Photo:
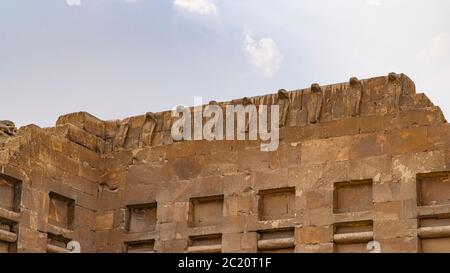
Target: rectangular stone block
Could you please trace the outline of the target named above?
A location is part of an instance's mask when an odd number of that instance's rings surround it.
[[[374,222],[374,237],[376,240],[381,239],[386,239],[404,237],[413,237],[417,236],[417,231],[418,221],[415,219],[407,219],[405,220],[393,220],[389,221],[389,220],[384,221],[382,220]]]
[[[372,187],[373,183],[372,180],[363,180],[359,181],[353,181],[347,182],[335,183],[334,194],[334,199],[333,204],[335,213],[343,213],[365,211],[371,210],[373,207],[373,193]]]
[[[427,136],[427,132],[421,128],[411,128],[413,129],[395,130],[388,132],[388,140],[390,144],[392,154],[395,155],[407,153],[419,152],[423,152],[429,150],[431,146],[428,141]]]
[[[101,212],[97,212],[96,215],[96,219],[95,230],[99,231],[104,230],[109,230],[113,228],[114,220],[114,211],[103,211]]]
[[[387,137],[383,134],[368,134],[364,135],[359,135],[354,137],[351,150],[351,159],[361,159],[367,157],[371,157],[384,155],[389,153],[389,144],[387,141]]]
[[[324,163],[330,161],[335,161],[348,160],[350,157],[350,151],[351,147],[352,137],[348,136],[340,137],[326,139],[304,141],[302,144],[301,152],[302,164],[317,164]]]
[[[300,227],[296,229],[296,241],[301,244],[313,244],[332,243],[333,241],[333,230],[334,232],[333,226],[306,226],[304,227]]]

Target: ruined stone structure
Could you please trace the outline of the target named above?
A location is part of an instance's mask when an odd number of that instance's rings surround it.
[[[16,132],[13,122],[0,122],[0,252],[68,252],[79,244],[82,252],[356,252],[368,252],[367,247],[385,252],[450,252],[450,129],[440,109],[424,95],[416,92],[414,83],[406,76],[392,73],[388,76],[362,80],[353,78],[347,83],[324,86],[314,84],[308,89],[287,92],[283,89],[272,95],[243,99],[225,103],[210,102],[222,106],[233,103],[280,105],[280,146],[275,152],[262,152],[258,141],[173,141],[170,132],[172,121],[171,112],[149,113],[119,121],[103,121],[83,112],[60,116],[54,128],[40,128],[34,125],[25,126]]]

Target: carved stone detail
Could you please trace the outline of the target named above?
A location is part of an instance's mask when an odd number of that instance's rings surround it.
[[[130,120],[128,119],[123,121],[122,121],[119,126],[119,130],[114,140],[113,150],[117,150],[121,148],[124,148],[126,140],[130,126]]]
[[[289,112],[290,104],[290,100],[288,92],[284,89],[280,89],[278,92],[277,97],[277,103],[279,106],[280,114],[279,118],[280,118],[279,122],[279,126],[281,127],[285,127],[287,123],[287,120]]]
[[[393,72],[392,72],[388,75],[384,88],[384,93],[385,99],[387,102],[387,110],[388,112],[395,111],[400,111],[400,100],[402,96],[409,96],[408,92],[404,86],[402,75],[399,75]]]
[[[312,84],[311,86],[311,90],[310,97],[306,105],[307,108],[308,118],[309,123],[313,124],[318,122],[320,119],[320,115],[323,103],[323,92],[319,84]]]
[[[364,88],[362,83],[358,78],[354,77],[352,77],[349,82],[350,87],[348,95],[346,96],[347,100],[346,104],[350,109],[350,113],[352,117],[359,116],[360,112],[361,101],[362,97],[363,89]]]
[[[155,114],[148,112],[145,116],[145,120],[143,125],[139,143],[139,147],[150,146],[152,145],[153,138],[155,133],[155,129],[157,124],[157,122]]]
[[[248,120],[246,117],[245,122],[245,133],[249,133],[250,131],[250,127],[249,129],[250,123],[249,121],[252,120],[254,113],[250,111],[249,113]],[[247,97],[244,97],[242,100],[242,104],[245,108],[245,106],[253,105],[253,103],[251,99]]]

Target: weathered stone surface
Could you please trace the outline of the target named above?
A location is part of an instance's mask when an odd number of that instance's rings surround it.
[[[17,132],[17,129],[12,121],[4,120],[2,121],[0,121],[0,150],[2,147],[7,139],[15,136]]]
[[[345,83],[323,86],[314,83],[310,88],[292,91],[280,90],[275,94],[211,104],[224,108],[228,105],[278,105],[280,110],[280,142],[277,151],[266,152],[260,151],[260,141],[173,141],[170,132],[174,120],[170,111],[146,114],[113,121],[103,121],[85,112],[68,114],[59,118],[54,128],[41,128],[31,125],[16,129],[11,121],[0,121],[0,231],[0,252],[42,252],[63,248],[69,240],[80,241],[82,252],[135,252],[144,251],[167,252],[208,251],[237,252],[368,252],[367,243],[373,239],[381,245],[381,252],[449,251],[447,232],[450,228],[450,128],[440,110],[423,94],[416,94],[414,84],[406,75],[391,73],[387,76],[361,80],[354,78]]]

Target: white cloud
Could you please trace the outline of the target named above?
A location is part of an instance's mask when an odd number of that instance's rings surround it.
[[[382,5],[382,0],[366,0],[366,4],[373,6],[378,6]]]
[[[175,0],[174,2],[174,6],[180,9],[186,10],[186,11],[199,14],[202,15],[210,15],[217,14],[218,10],[215,4],[213,3],[209,0]]]
[[[261,38],[257,44],[251,35],[247,34],[244,42],[245,50],[247,53],[251,64],[258,69],[267,77],[271,77],[277,73],[280,68],[281,64],[283,60],[283,56],[279,50],[274,40],[267,38]]]
[[[81,0],[66,0],[67,5],[72,6],[80,6],[81,4]]]
[[[427,46],[418,51],[417,57],[422,61],[430,61],[434,59],[449,56],[450,48],[450,35],[442,33],[437,35],[432,39],[428,42]]]

